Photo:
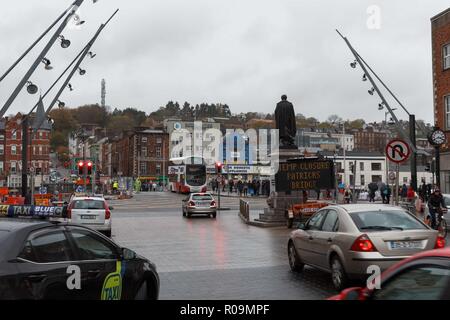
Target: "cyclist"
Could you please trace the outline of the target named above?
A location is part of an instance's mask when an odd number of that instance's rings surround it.
[[[446,209],[446,207],[443,196],[440,191],[440,190],[437,186],[434,191],[429,198],[428,204],[429,208],[429,212],[431,219],[431,226],[434,230],[436,227],[436,213],[439,214],[440,212],[441,207],[445,209]]]

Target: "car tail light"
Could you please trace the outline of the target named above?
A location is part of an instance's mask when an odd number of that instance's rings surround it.
[[[216,207],[216,203],[213,199],[213,202],[212,200],[210,206],[212,207]]]
[[[373,252],[377,251],[377,250],[372,242],[367,235],[362,235],[356,239],[351,248],[352,251],[363,252]]]
[[[73,206],[73,203],[71,203],[67,208],[67,218],[70,219],[71,219],[72,210]]]
[[[104,201],[105,215],[105,220],[106,220],[110,219],[111,215],[111,212],[107,203],[105,202]]]
[[[191,207],[195,207],[195,203],[193,201],[189,201],[188,206]]]
[[[445,247],[446,243],[446,241],[444,237],[438,236],[436,240],[435,246],[434,249],[440,249]]]

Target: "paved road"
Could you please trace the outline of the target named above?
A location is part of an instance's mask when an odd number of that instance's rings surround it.
[[[161,280],[161,299],[323,299],[335,293],[326,273],[307,268],[300,276],[291,272],[288,265],[286,247],[289,230],[284,228],[263,229],[244,225],[237,216],[238,198],[223,198],[223,205],[233,210],[219,212],[216,220],[205,217],[183,218],[180,209],[182,196],[169,193],[142,193],[129,200],[109,201],[115,209],[113,213],[113,239],[121,245],[128,247],[150,259],[157,265]],[[252,208],[264,208],[265,199],[250,199]]]

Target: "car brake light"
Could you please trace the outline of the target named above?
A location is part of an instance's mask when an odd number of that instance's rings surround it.
[[[356,239],[351,248],[352,251],[363,252],[373,252],[377,251],[377,250],[367,235],[362,235]]]
[[[440,249],[445,247],[446,243],[446,242],[445,238],[444,238],[440,236],[438,236],[436,240],[436,241],[434,249]]]
[[[188,206],[191,207],[195,207],[195,203],[193,201],[189,201]]]
[[[212,200],[210,206],[213,207],[217,206],[216,205],[216,203],[213,199],[213,202]]]
[[[105,220],[106,220],[110,219],[111,215],[111,211],[110,211],[109,207],[106,202],[104,202],[105,214]]]
[[[67,211],[67,218],[70,219],[71,219],[71,215],[73,206],[73,203],[72,203],[68,206]]]

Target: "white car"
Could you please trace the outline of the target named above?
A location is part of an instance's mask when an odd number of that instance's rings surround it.
[[[72,223],[81,224],[104,234],[109,237],[111,237],[111,228],[112,224],[111,211],[113,208],[108,205],[104,198],[96,197],[83,196],[81,197],[74,197],[72,198],[68,207],[68,217]]]

